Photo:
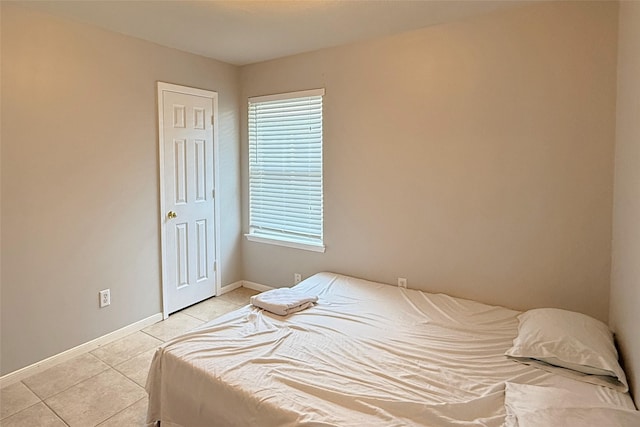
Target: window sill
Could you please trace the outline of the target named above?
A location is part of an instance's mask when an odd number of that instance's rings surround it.
[[[316,252],[325,253],[325,246],[321,244],[302,243],[290,241],[271,238],[262,237],[250,234],[245,234],[245,236],[249,241],[268,244],[293,248]]]

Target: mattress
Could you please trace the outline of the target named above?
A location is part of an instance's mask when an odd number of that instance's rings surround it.
[[[517,333],[519,311],[444,295],[405,289],[331,273],[319,273],[300,283],[296,288],[319,297],[318,303],[311,308],[286,317],[277,316],[249,305],[214,320],[194,331],[170,341],[157,350],[151,366],[147,384],[149,396],[148,423],[162,420],[162,426],[342,426],[501,426],[505,420],[504,391],[506,382],[559,387],[588,394],[608,404],[634,409],[630,395],[607,388],[579,382],[509,360],[504,355]]]

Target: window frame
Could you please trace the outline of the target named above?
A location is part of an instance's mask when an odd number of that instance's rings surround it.
[[[320,232],[319,241],[315,242],[304,241],[304,239],[296,239],[293,232],[289,235],[285,232],[276,235],[269,233],[261,233],[252,227],[252,201],[251,197],[252,177],[251,148],[252,141],[250,136],[251,126],[251,108],[253,104],[284,100],[291,100],[309,97],[322,97],[321,104],[323,105],[325,92],[324,88],[299,91],[282,93],[270,95],[251,97],[248,98],[247,107],[247,146],[248,150],[247,161],[248,183],[248,205],[249,209],[248,218],[248,224],[249,232],[244,235],[249,241],[288,247],[293,248],[317,252],[325,252],[324,237],[324,179],[323,154],[324,136],[322,130],[324,122],[324,106],[320,112],[321,125],[320,142],[320,201]]]

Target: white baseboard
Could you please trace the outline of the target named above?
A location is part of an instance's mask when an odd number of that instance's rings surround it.
[[[158,313],[149,317],[87,342],[25,367],[12,372],[0,377],[0,388],[15,383],[35,374],[39,373],[56,365],[93,350],[138,331],[146,327],[156,323],[163,319],[162,313]]]
[[[25,367],[12,372],[0,377],[0,388],[17,382],[23,379],[41,372],[56,365],[93,350],[138,331],[146,327],[163,320],[163,313],[158,313],[149,317],[102,336]],[[218,296],[234,290],[243,287],[263,292],[274,288],[272,287],[248,281],[241,280],[225,286],[221,288]]]
[[[222,295],[243,286],[243,281],[238,281],[227,285],[226,285],[220,288],[220,293],[219,291],[218,296]]]
[[[275,288],[257,283],[248,281],[242,281],[242,286],[246,288],[251,289],[262,292],[270,290]]]

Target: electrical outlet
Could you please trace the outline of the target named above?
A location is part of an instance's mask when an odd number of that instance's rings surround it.
[[[100,308],[106,307],[106,306],[110,305],[110,289],[107,289],[99,291],[99,304]]]
[[[302,279],[301,278],[301,274],[299,273],[294,273],[294,284],[296,284],[300,283]]]
[[[398,278],[398,287],[405,288],[407,288],[407,279],[405,278]]]

